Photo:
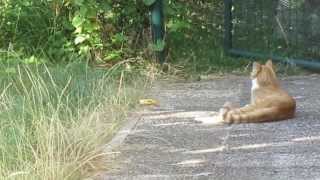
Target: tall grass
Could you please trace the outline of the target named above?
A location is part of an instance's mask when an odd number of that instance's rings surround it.
[[[143,93],[144,88],[148,83],[149,78],[138,75],[125,69],[101,70],[92,69],[83,64],[74,64],[76,65],[57,66],[53,68],[49,68],[43,65],[33,67],[27,66],[17,66],[15,74],[8,76],[2,76],[0,83],[0,172],[0,179],[21,179],[44,180],[79,179],[100,168],[104,168],[99,161],[105,157],[103,146],[117,129],[125,117],[129,109],[133,107],[136,101]]]

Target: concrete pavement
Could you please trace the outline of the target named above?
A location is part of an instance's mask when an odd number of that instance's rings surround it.
[[[210,125],[196,121],[197,117],[209,117],[215,114],[225,101],[237,102],[243,105],[249,102],[251,84],[248,77],[237,77],[233,76],[206,81],[188,83],[178,82],[158,82],[151,90],[148,97],[154,98],[160,101],[160,106],[155,108],[143,111],[135,114],[135,123],[130,128],[126,128],[125,137],[122,141],[108,150],[116,155],[110,157],[109,163],[112,165],[109,171],[99,175],[96,179],[103,180],[135,179],[140,180],[210,179],[218,180],[320,180],[320,120],[319,116],[320,104],[320,75],[304,76],[282,78],[282,85],[297,100],[297,109],[296,118],[290,120],[270,123],[252,124]]]

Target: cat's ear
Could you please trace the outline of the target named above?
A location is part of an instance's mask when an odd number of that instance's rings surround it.
[[[271,59],[269,59],[266,63],[265,65],[270,68],[273,69],[274,69],[274,67]]]

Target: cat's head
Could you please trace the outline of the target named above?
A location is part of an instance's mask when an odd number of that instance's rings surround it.
[[[256,79],[257,82],[259,86],[278,86],[279,84],[275,73],[273,64],[271,60],[269,60],[265,63],[267,64],[259,64],[258,62],[254,62],[253,65],[251,75],[251,79]]]

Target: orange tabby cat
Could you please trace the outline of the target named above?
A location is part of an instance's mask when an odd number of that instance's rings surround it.
[[[232,107],[229,103],[226,103],[223,108],[220,109],[220,115],[223,121],[227,123],[253,123],[262,122],[283,120],[293,118],[295,113],[296,105],[295,101],[288,93],[283,90],[280,86],[273,68],[272,61],[268,60],[266,64],[262,65],[256,62],[253,63],[253,68],[251,74],[252,83],[251,96],[251,102],[250,104],[240,108],[236,108]]]

